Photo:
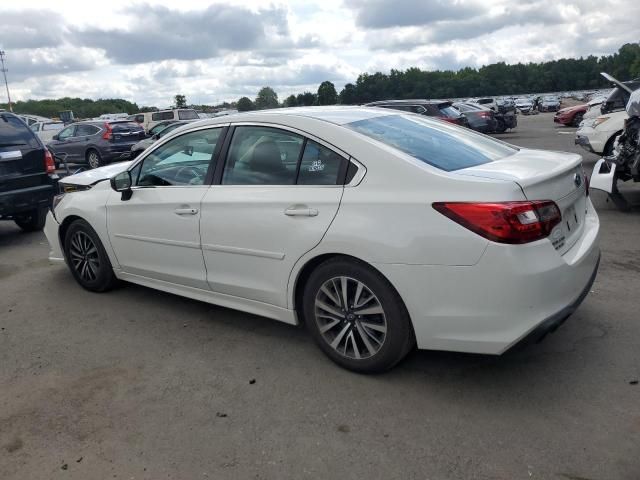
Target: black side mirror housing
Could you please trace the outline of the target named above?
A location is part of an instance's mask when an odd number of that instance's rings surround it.
[[[54,135],[53,135],[52,139],[57,141],[59,140],[59,136],[60,135],[56,134]]]
[[[132,195],[132,180],[130,171],[127,170],[116,175],[110,179],[110,183],[113,190],[122,194],[121,199],[125,201],[130,199]]]

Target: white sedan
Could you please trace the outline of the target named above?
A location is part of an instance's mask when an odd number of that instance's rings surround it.
[[[580,305],[595,277],[600,257],[598,243],[599,221],[588,195],[588,186],[579,155],[518,148],[438,120],[394,110],[356,107],[317,107],[254,112],[200,121],[175,130],[132,162],[108,166],[62,179],[65,193],[56,198],[45,228],[53,260],[65,261],[81,287],[102,293],[121,280],[295,324],[304,323],[322,350],[340,366],[369,373],[391,368],[413,348],[500,354],[519,341],[554,329]]]

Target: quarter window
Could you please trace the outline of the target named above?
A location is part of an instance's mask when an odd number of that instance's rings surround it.
[[[303,156],[301,161],[297,184],[302,185],[335,185],[341,183],[340,172],[344,172],[342,168],[344,160],[342,157],[325,147],[309,139],[306,144]]]
[[[203,185],[205,181],[222,128],[214,128],[187,133],[171,140],[150,153],[143,161],[136,184],[140,186],[178,186]]]
[[[295,185],[298,162],[303,143],[303,136],[281,130],[267,127],[240,126],[236,128],[230,146],[221,184],[230,185]]]

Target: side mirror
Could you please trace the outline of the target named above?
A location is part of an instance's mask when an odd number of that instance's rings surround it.
[[[154,140],[154,141],[159,139],[160,137],[159,138],[158,134],[155,134],[151,136],[151,139]]]
[[[130,199],[132,194],[132,184],[131,173],[127,170],[116,175],[110,179],[111,186],[114,191],[123,193],[121,199],[125,201]]]
[[[59,141],[59,136],[60,135],[56,134],[54,135],[53,135],[52,139],[58,141]]]

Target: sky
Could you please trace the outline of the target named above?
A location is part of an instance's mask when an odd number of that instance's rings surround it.
[[[347,82],[354,82],[360,73],[419,67],[423,69],[456,69],[500,62],[515,63],[614,53],[624,43],[640,41],[640,0],[293,0],[270,3],[266,0],[225,1],[161,0],[150,2],[131,0],[86,1],[66,0],[0,0],[0,50],[6,50],[7,73],[13,100],[71,97],[94,98],[124,98],[142,105],[169,106],[175,94],[185,94],[189,103],[210,104],[236,100],[243,95],[253,99],[262,85],[274,88],[281,100],[293,92],[314,91],[323,80],[330,80],[339,91]],[[4,89],[0,89],[0,101],[6,101]]]

